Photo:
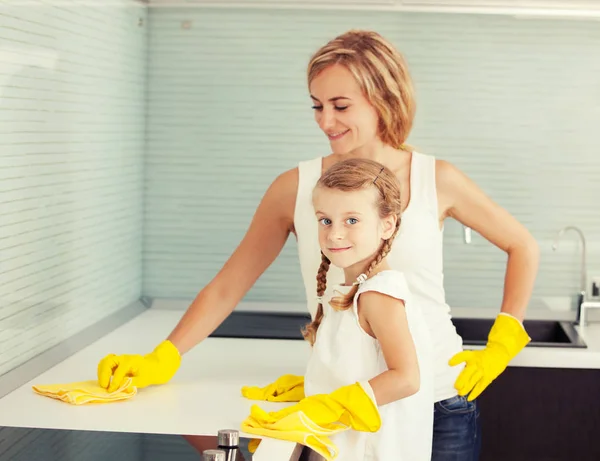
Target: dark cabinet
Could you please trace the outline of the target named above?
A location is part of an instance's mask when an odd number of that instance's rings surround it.
[[[480,461],[600,461],[600,370],[541,368],[509,367],[478,399],[481,411],[482,429],[482,451]]]

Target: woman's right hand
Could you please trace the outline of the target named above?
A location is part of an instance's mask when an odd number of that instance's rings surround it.
[[[107,389],[109,393],[116,391],[129,376],[133,378],[132,384],[138,388],[142,388],[152,385],[157,385],[166,383],[176,374],[181,362],[181,355],[178,350],[169,340],[165,340],[155,348],[153,352],[145,355],[121,355],[109,354],[99,362],[97,370],[98,382],[101,387]]]

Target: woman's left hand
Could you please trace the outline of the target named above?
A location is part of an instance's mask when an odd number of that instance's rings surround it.
[[[475,399],[503,372],[510,362],[531,340],[521,323],[511,315],[505,314],[499,314],[489,334],[486,347],[482,350],[461,352],[452,357],[449,362],[449,366],[455,366],[466,361],[466,366],[456,380],[455,387],[461,396],[469,395],[467,400],[471,401]]]

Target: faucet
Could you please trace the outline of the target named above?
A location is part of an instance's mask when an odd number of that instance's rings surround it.
[[[575,226],[567,226],[558,231],[552,247],[555,252],[558,248],[559,241],[565,232],[570,230],[575,231],[580,237],[582,244],[581,266],[580,273],[580,291],[578,296],[576,324],[580,324],[582,320],[582,312],[585,307],[585,302],[587,286],[586,277],[586,242],[584,234],[581,229]]]
[[[585,301],[580,304],[579,313],[579,323],[582,327],[586,325],[586,312],[590,309],[600,309],[600,301]]]

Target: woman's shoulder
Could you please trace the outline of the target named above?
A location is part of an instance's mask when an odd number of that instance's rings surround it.
[[[459,168],[449,161],[440,159],[435,159],[435,182],[438,199],[438,204],[439,212],[445,217],[451,216],[451,210],[456,206],[457,198],[466,193],[472,195],[474,184],[472,180],[463,172]]]
[[[270,194],[281,197],[282,199],[289,198],[295,198],[296,192],[298,188],[299,178],[299,167],[294,167],[279,174],[272,182],[267,190],[267,194]]]
[[[418,156],[421,160],[421,165],[429,165],[430,171],[434,174],[435,188],[437,195],[438,209],[444,217],[447,217],[449,208],[451,208],[456,190],[464,187],[469,179],[451,162],[447,160],[439,158],[434,154],[430,153],[425,153],[414,150],[412,154]]]
[[[295,167],[281,173],[271,182],[263,196],[255,213],[253,220],[262,220],[265,218],[269,220],[284,221],[287,227],[293,228],[293,220],[299,181],[298,167]],[[259,213],[260,209],[264,212]]]
[[[297,165],[279,174],[271,183],[265,195],[271,198],[279,204],[281,213],[293,224],[297,200],[300,193],[302,203],[304,203],[306,194],[311,192],[321,174],[322,157],[315,157],[315,158],[299,161]]]

